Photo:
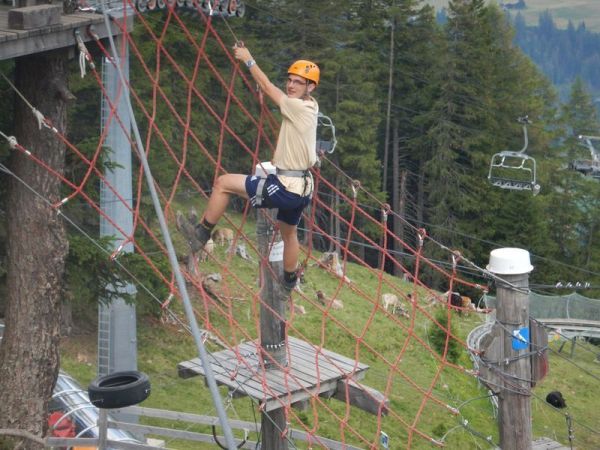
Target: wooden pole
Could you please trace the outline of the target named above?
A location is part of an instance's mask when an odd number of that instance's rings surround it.
[[[531,365],[529,351],[529,312],[528,275],[532,268],[529,262],[529,253],[524,250],[511,248],[505,248],[492,251],[488,268],[492,273],[496,273],[499,277],[496,281],[497,292],[496,321],[492,332],[499,347],[497,353],[499,357],[495,362],[496,380],[498,380],[498,418],[500,438],[500,448],[526,450],[532,448],[531,416]]]
[[[283,319],[286,313],[287,297],[284,293],[279,281],[283,276],[283,243],[279,237],[274,240],[274,224],[277,209],[260,209],[257,215],[257,234],[258,246],[261,258],[260,271],[261,294],[260,317],[260,330],[261,356],[266,370],[281,370],[278,368],[287,366],[287,359],[285,343],[287,332]],[[280,408],[268,412],[263,410],[261,417],[261,450],[288,450],[288,442],[284,435],[287,426],[284,408]],[[257,165],[257,175],[261,170]],[[263,163],[263,167],[267,165]]]

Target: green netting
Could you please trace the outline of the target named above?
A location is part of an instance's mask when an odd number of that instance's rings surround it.
[[[575,292],[567,295],[557,296],[543,295],[532,292],[529,295],[530,304],[529,302],[530,316],[539,319],[563,318],[574,319],[580,319],[600,321],[600,300],[587,298]],[[495,308],[496,300],[494,296],[485,295],[484,298],[485,303],[488,308]]]

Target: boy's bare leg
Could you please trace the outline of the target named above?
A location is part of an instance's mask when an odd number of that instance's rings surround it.
[[[291,225],[281,221],[279,221],[279,226],[282,239],[284,244],[283,257],[283,267],[286,272],[293,272],[297,269],[297,265],[299,254],[299,242],[297,236],[297,226]]]
[[[298,281],[297,267],[300,248],[297,236],[297,227],[280,221],[279,222],[280,231],[284,246],[283,253],[283,259],[284,273],[282,283],[283,287],[289,292],[290,292],[297,287]]]
[[[227,174],[219,177],[213,187],[213,190],[209,199],[207,207],[202,219],[211,224],[216,224],[225,212],[227,208],[231,195],[237,195],[248,200],[248,196],[245,189],[245,181],[247,176],[240,174]]]

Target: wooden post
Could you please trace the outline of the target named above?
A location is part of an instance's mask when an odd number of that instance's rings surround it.
[[[281,318],[285,317],[286,312],[287,298],[283,292],[279,281],[283,276],[283,244],[280,238],[274,240],[274,229],[273,224],[277,209],[262,209],[257,211],[257,234],[258,246],[261,258],[260,271],[261,300],[260,311],[260,332],[261,354],[266,370],[280,370],[278,366],[287,367],[287,360],[285,343],[287,331],[285,327],[285,323]],[[263,410],[261,418],[261,448],[265,450],[288,450],[288,442],[283,434],[287,427],[284,408],[280,408],[268,412]],[[257,175],[265,176],[263,168],[269,170],[270,163],[258,164],[256,170]]]
[[[529,313],[528,274],[533,269],[529,261],[529,254],[526,250],[511,248],[503,248],[491,251],[488,270],[500,277],[496,281],[497,292],[496,321],[492,333],[495,337],[498,347],[498,359],[494,362],[498,383],[498,414],[500,441],[500,448],[526,450],[532,448],[531,416],[531,365],[529,353]]]

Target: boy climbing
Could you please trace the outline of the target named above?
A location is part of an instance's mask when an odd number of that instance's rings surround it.
[[[281,284],[290,292],[298,283],[297,267],[300,248],[297,236],[297,228],[303,209],[309,204],[313,189],[313,180],[309,169],[316,163],[316,137],[318,109],[318,103],[311,95],[319,83],[320,71],[315,63],[305,60],[298,60],[289,67],[285,93],[274,85],[256,63],[248,49],[241,44],[235,44],[234,57],[244,63],[258,86],[281,110],[282,120],[277,143],[272,163],[276,168],[276,174],[269,174],[265,179],[255,175],[229,174],[220,176],[215,183],[205,211],[199,223],[193,225],[194,220],[188,220],[178,211],[177,216],[177,227],[188,241],[192,253],[198,252],[210,238],[213,229],[227,208],[231,195],[237,195],[250,201],[254,208],[278,208],[277,219],[284,246],[283,255],[284,277]]]

